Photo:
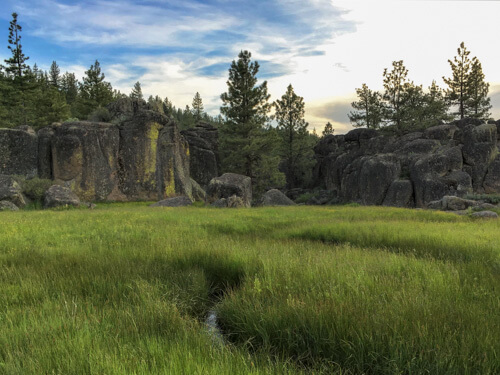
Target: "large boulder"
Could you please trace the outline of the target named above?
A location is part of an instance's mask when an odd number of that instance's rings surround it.
[[[459,130],[457,126],[453,125],[446,124],[440,125],[428,128],[424,132],[424,137],[428,139],[432,139],[442,141],[449,141],[453,139],[456,132]]]
[[[52,176],[57,183],[69,188],[83,200],[88,201],[123,200],[118,191],[118,180],[117,176],[118,164],[118,154],[120,138],[119,130],[116,126],[104,123],[82,122],[71,122],[55,128],[54,133],[50,141],[52,162]]]
[[[362,203],[366,205],[381,205],[383,202],[389,188],[395,179],[397,179],[400,173],[401,169],[399,162],[395,157],[382,155],[368,158],[362,165],[359,176],[359,193]]]
[[[259,205],[264,206],[288,206],[295,205],[295,203],[283,193],[276,189],[272,189],[263,194],[260,200]]]
[[[4,201],[0,201],[0,211],[18,211],[19,209],[15,204],[9,201],[3,200]]]
[[[189,147],[184,138],[180,135],[177,124],[158,112],[148,111],[137,111],[134,116],[120,125],[120,145],[118,161],[119,165],[118,171],[120,190],[130,200],[151,200],[162,199],[179,195],[192,196],[192,188],[189,173]]]
[[[32,178],[38,176],[38,138],[35,132],[29,127],[21,127],[16,129],[0,129],[0,174],[7,175],[20,175],[28,178]]]
[[[70,206],[77,207],[80,205],[80,201],[77,195],[68,188],[57,185],[53,185],[46,191],[44,199],[44,208],[48,208],[65,207]]]
[[[190,165],[190,173],[192,178],[200,184],[203,188],[207,187],[211,179],[219,175],[219,157],[218,148],[219,144],[218,137],[218,129],[209,124],[201,123],[194,128],[181,131],[182,136],[185,138],[189,145]]]
[[[383,206],[403,207],[407,208],[414,207],[413,184],[408,180],[397,180],[393,181],[388,190],[383,202]]]
[[[107,108],[112,123],[121,123],[131,118],[140,111],[149,110],[150,106],[142,99],[135,99],[128,97],[123,97],[109,104]]]
[[[471,216],[475,218],[488,219],[498,219],[498,217],[499,217],[497,213],[492,211],[479,211],[481,212],[476,212],[471,215]]]
[[[485,193],[491,194],[500,192],[500,149],[499,149],[495,158],[488,168],[487,174],[484,181],[483,185]]]
[[[475,191],[481,193],[485,191],[483,185],[488,170],[489,164],[493,162],[498,152],[497,147],[497,129],[495,124],[485,124],[475,127],[470,126],[463,130],[463,138],[464,146],[463,148],[464,170],[471,175],[473,187]]]
[[[0,175],[0,201],[10,201],[18,207],[25,207],[26,203],[25,199],[22,193],[22,189],[15,179],[10,176],[4,175]]]
[[[152,207],[183,207],[192,205],[192,200],[189,198],[185,196],[180,196],[176,197],[168,198],[167,199],[157,202],[149,206]]]
[[[232,173],[226,173],[219,177],[213,178],[210,182],[207,191],[207,198],[210,203],[214,202],[222,198],[228,199],[234,195],[241,198],[245,207],[251,207],[252,193],[251,178],[246,176]]]

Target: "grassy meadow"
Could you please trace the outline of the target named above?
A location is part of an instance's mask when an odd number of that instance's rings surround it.
[[[370,374],[500,374],[500,220],[478,220],[440,212],[371,207],[296,207],[243,209],[181,208],[150,208],[138,203],[98,205],[94,210],[0,212],[0,374]],[[215,310],[224,337],[222,341],[209,331],[204,319]]]

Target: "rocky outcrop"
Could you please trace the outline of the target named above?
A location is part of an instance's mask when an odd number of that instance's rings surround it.
[[[0,129],[0,174],[7,175],[20,175],[29,178],[38,176],[38,138],[35,132],[29,127],[20,127],[15,129]]]
[[[191,183],[189,172],[189,151],[188,144],[180,134],[175,123],[159,113],[151,111],[141,111],[120,125],[120,144],[118,160],[119,166],[118,172],[120,191],[130,200],[150,200],[161,199],[178,195],[192,196]]]
[[[77,195],[68,188],[57,185],[53,185],[46,191],[44,199],[44,208],[50,208],[65,207],[70,206],[77,207],[80,205],[80,201]]]
[[[5,201],[0,201],[0,211],[18,211],[19,209],[16,205],[9,201],[7,201],[3,200]]]
[[[87,201],[157,200],[180,195],[192,197],[192,181],[190,177],[189,145],[180,133],[175,122],[160,113],[149,110],[149,106],[143,101],[124,98],[112,104],[108,109],[113,123],[85,122],[73,122],[57,124],[41,129],[36,134],[30,127],[21,127],[14,129],[0,129],[0,174],[11,175],[20,175],[27,178],[38,177],[53,180],[55,184],[70,188],[81,199]]]
[[[226,173],[219,177],[213,178],[210,182],[207,191],[207,199],[209,203],[215,202],[223,198],[227,200],[234,196],[241,198],[244,207],[251,207],[252,195],[251,178],[246,176],[232,173]]]
[[[0,175],[0,201],[7,201],[11,202],[15,205],[20,208],[25,207],[26,203],[25,197],[23,196],[21,186],[17,183],[15,179],[10,176],[4,175]]]
[[[47,156],[51,161],[51,174],[56,183],[69,188],[83,200],[88,201],[101,201],[108,200],[118,189],[117,171],[118,167],[117,163],[120,137],[118,128],[110,124],[86,122],[73,122],[64,124],[53,129],[53,133],[47,131],[47,136],[43,135],[40,149],[46,148],[45,142],[50,142],[51,153]],[[47,139],[51,133],[51,138]]]
[[[212,178],[218,177],[220,168],[219,164],[218,139],[218,129],[209,124],[201,123],[194,128],[181,131],[181,133],[187,141],[189,145],[190,157],[190,169],[191,177],[206,189]]]
[[[430,202],[438,200],[447,195],[462,196],[470,192],[483,193],[500,193],[500,158],[497,123],[485,124],[478,120],[467,119],[433,127],[421,132],[410,133],[400,137],[385,134],[372,129],[356,129],[344,135],[324,137],[315,148],[317,163],[314,170],[317,186],[327,189],[342,202],[356,202],[369,205],[381,205],[404,207],[424,207]]]
[[[259,206],[286,206],[295,205],[295,203],[283,193],[276,189],[272,189],[264,193],[259,202]]]
[[[188,206],[192,205],[192,200],[189,198],[185,196],[180,196],[176,197],[168,198],[167,199],[157,202],[149,206],[152,207],[181,207]]]

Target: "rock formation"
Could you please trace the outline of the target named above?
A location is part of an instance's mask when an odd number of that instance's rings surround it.
[[[226,173],[221,176],[214,178],[210,181],[207,191],[207,199],[209,203],[218,202],[217,204],[223,206],[224,203],[219,202],[222,198],[226,200],[225,204],[229,207],[234,207],[238,206],[251,207],[252,195],[251,178],[246,176],[232,173]],[[236,198],[241,198],[241,203]]]
[[[371,129],[355,129],[344,135],[330,135],[323,138],[315,148],[317,163],[314,171],[317,184],[332,192],[340,202],[356,202],[369,205],[382,205],[404,207],[425,207],[429,202],[438,200],[447,195],[462,196],[468,193],[500,193],[500,132],[500,122],[487,124],[474,120],[462,120],[446,125],[441,125],[429,128],[423,132],[416,132],[397,137]]]
[[[218,145],[218,129],[209,124],[201,123],[194,128],[181,131],[181,133],[188,143],[190,152],[190,165],[191,177],[205,189],[207,188],[212,178],[217,177],[220,171]]]
[[[189,146],[172,120],[161,114],[150,110],[144,101],[125,98],[111,104],[109,110],[113,123],[102,123],[81,121],[54,125],[40,130],[36,134],[30,127],[22,127],[14,129],[0,129],[0,174],[9,175],[19,175],[28,178],[37,177],[54,180],[56,184],[70,188],[81,200],[88,201],[157,200],[179,195],[192,196],[192,183],[190,178],[189,157]]]

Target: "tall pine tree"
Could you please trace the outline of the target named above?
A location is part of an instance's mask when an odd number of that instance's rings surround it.
[[[86,118],[91,112],[100,107],[104,107],[110,103],[113,99],[113,90],[111,84],[105,81],[105,75],[102,73],[99,61],[98,60],[84,73],[86,74],[83,78],[83,82],[80,83],[79,91],[79,95],[77,99],[77,110],[79,118]]]
[[[134,85],[134,86],[129,96],[133,99],[143,100],[144,99],[140,82],[138,80]]]
[[[201,96],[200,96],[199,92],[196,92],[192,102],[192,111],[195,121],[196,124],[200,122],[203,116],[204,110],[204,108]]]
[[[366,84],[363,84],[361,88],[355,89],[359,100],[351,104],[355,111],[349,113],[349,118],[354,127],[364,127],[378,129],[382,121],[383,114],[383,110],[380,93],[370,90]]]
[[[53,61],[50,68],[49,73],[49,80],[51,85],[57,89],[61,89],[61,84],[60,69],[56,61]]]
[[[470,74],[468,78],[468,86],[469,92],[466,109],[466,113],[467,117],[482,119],[486,119],[490,116],[489,110],[491,109],[490,98],[488,98],[489,87],[489,83],[485,82],[485,78],[481,64],[475,56],[472,61]]]
[[[309,141],[309,135],[307,130],[308,124],[304,119],[305,111],[305,104],[303,98],[296,94],[291,84],[287,88],[286,93],[278,100],[274,103],[275,109],[275,117],[278,124],[278,132],[281,137],[280,155],[282,159],[281,168],[285,172],[287,188],[294,188],[307,183],[310,181],[312,168],[315,162],[313,156],[313,148]]]
[[[471,61],[469,57],[470,53],[465,46],[464,42],[462,42],[457,50],[458,56],[455,56],[453,61],[449,60],[448,61],[452,70],[452,78],[447,78],[443,77],[444,82],[448,85],[448,89],[446,91],[446,97],[450,104],[458,106],[458,110],[455,114],[461,119],[467,116],[468,108],[468,102],[470,98],[470,92],[469,88],[470,80],[469,78],[471,66]]]
[[[283,175],[278,170],[279,156],[271,154],[277,139],[272,136],[273,132],[266,132],[265,127],[269,119],[268,114],[270,110],[269,97],[266,80],[258,86],[257,74],[259,70],[259,63],[251,61],[251,53],[247,51],[240,51],[237,61],[233,61],[229,70],[229,78],[227,82],[228,90],[220,96],[223,102],[221,111],[225,121],[220,130],[221,152],[222,167],[224,171],[243,174],[252,178],[254,190],[257,194],[270,185],[278,185],[284,182]]]

